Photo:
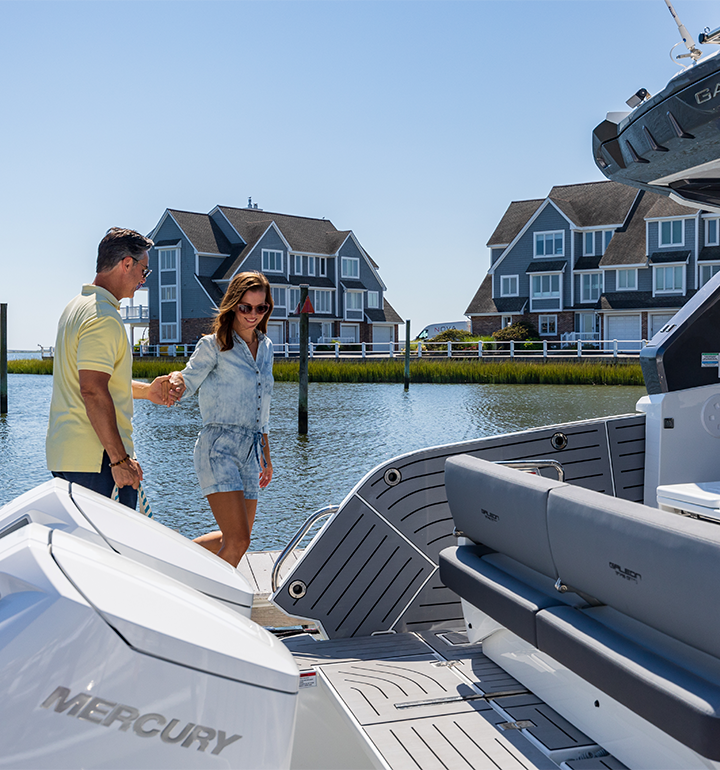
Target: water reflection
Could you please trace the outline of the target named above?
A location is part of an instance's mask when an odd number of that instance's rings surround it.
[[[386,459],[419,448],[561,422],[632,412],[644,388],[631,387],[476,385],[413,385],[406,394],[401,385],[310,383],[309,435],[302,437],[297,434],[297,383],[277,383],[272,405],[270,438],[274,467],[274,481],[261,495],[252,549],[274,548],[283,545],[309,513],[329,503],[338,503],[367,472]],[[189,403],[169,410],[143,401],[136,402],[135,423],[136,449],[145,473],[145,488],[157,519],[191,537],[211,529],[214,523],[207,501],[200,496],[192,461],[192,450],[201,422],[196,398]],[[52,384],[51,377],[36,375],[9,375],[10,414],[0,419],[0,506],[50,477],[45,468],[44,443]]]

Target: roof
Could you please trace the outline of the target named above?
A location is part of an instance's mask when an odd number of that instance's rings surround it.
[[[624,222],[638,192],[635,188],[617,182],[604,181],[571,185],[554,186],[547,197],[578,227],[601,227],[605,225],[618,225]]]
[[[607,247],[600,261],[599,266],[604,267],[645,264],[646,260],[646,226],[644,218],[648,212],[661,196],[654,193],[640,191],[635,201],[635,210],[625,227],[617,230]]]
[[[720,246],[711,246],[702,248],[698,257],[698,261],[720,261]]]
[[[528,221],[544,201],[541,199],[518,201],[512,201],[487,243],[488,246],[509,244],[519,233]]]
[[[387,300],[383,299],[383,309],[376,308],[374,309],[366,309],[365,314],[371,323],[378,323],[382,322],[396,324],[403,324],[404,320],[397,313]]]
[[[683,262],[687,263],[691,255],[691,250],[673,250],[669,251],[655,252],[650,255],[649,262],[653,264],[674,263]]]
[[[564,272],[568,264],[566,260],[533,260],[525,271],[527,273],[539,273]]]
[[[172,216],[198,252],[202,253],[230,255],[232,245],[209,215],[170,209],[168,211]]]
[[[501,313],[518,313],[522,312],[528,301],[526,297],[506,297],[492,298],[492,276],[488,274],[484,279],[478,290],[465,311],[465,315],[478,314]]]
[[[601,255],[597,255],[593,256],[587,256],[581,257],[577,260],[574,268],[576,271],[593,270],[599,269],[601,257]]]
[[[681,205],[673,200],[669,197],[662,195],[656,195],[654,204],[645,216],[649,219],[664,217],[695,217],[698,213],[696,209]]]
[[[647,309],[678,308],[683,305],[694,295],[695,291],[688,291],[686,295],[663,295],[653,296],[651,291],[642,292],[631,291],[629,292],[616,292],[601,295],[599,302],[595,307],[605,310]]]

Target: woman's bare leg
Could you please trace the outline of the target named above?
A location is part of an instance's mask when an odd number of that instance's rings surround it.
[[[212,493],[207,498],[214,516],[220,528],[220,532],[213,532],[199,537],[195,541],[232,565],[236,568],[249,546],[251,534],[257,507],[257,500],[245,500],[243,491]]]

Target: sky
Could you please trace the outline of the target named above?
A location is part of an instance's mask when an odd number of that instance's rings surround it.
[[[0,303],[8,304],[8,346],[12,351],[52,346],[61,309],[93,278],[97,244],[111,225],[150,233],[167,208],[207,213],[216,205],[243,207],[251,199],[266,211],[329,219],[339,230],[351,229],[380,269],[388,300],[416,335],[427,324],[461,319],[490,265],[486,243],[511,201],[546,197],[552,186],[602,180],[591,155],[591,131],[609,112],[626,109],[624,101],[642,86],[655,94],[679,68],[667,54],[681,38],[663,0],[293,0],[23,1],[0,0],[0,232]],[[720,2],[675,0],[674,7],[692,36],[720,26]]]

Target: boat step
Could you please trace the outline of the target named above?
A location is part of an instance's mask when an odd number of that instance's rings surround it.
[[[253,621],[267,628],[279,629],[298,626],[315,627],[310,622],[289,615],[268,600],[272,592],[271,585],[271,579],[273,567],[281,551],[259,551],[247,552],[237,568],[248,581],[254,592],[254,596],[251,617]],[[280,574],[282,580],[295,563],[302,555],[302,549],[297,549],[287,559]]]

